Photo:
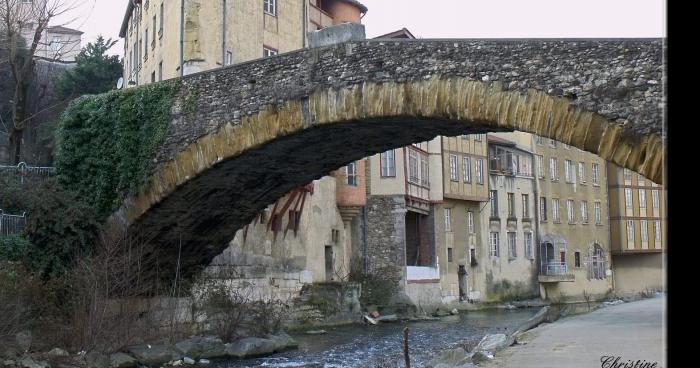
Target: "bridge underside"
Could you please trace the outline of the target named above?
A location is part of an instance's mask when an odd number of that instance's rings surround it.
[[[393,148],[405,146],[415,142],[427,141],[438,135],[451,136],[492,132],[497,131],[483,124],[458,124],[449,121],[392,119],[360,122],[349,122],[307,129],[300,133],[281,138],[238,157],[217,164],[184,184],[172,194],[150,209],[149,213],[130,227],[130,232],[151,240],[158,252],[162,270],[174,270],[178,261],[178,252],[181,251],[180,258],[181,275],[187,277],[221,253],[232,239],[236,231],[249,223],[267,206],[301,184],[311,182],[352,161]]]

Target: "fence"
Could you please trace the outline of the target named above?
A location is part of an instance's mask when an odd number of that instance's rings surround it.
[[[52,167],[48,167],[32,166],[28,165],[24,162],[20,162],[17,166],[0,165],[0,174],[4,174],[7,173],[16,175],[20,177],[22,183],[24,183],[25,179],[29,177],[34,177],[45,178],[56,174],[56,168]]]
[[[17,235],[22,234],[24,230],[26,223],[26,213],[23,213],[21,216],[17,215],[5,214],[1,208],[0,210],[0,236]]]

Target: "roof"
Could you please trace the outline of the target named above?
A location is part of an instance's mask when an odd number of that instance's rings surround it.
[[[373,39],[393,38],[413,39],[417,38],[405,27],[401,29],[387,34],[375,37]]]
[[[363,13],[367,13],[368,9],[367,7],[358,1],[356,0],[338,0],[355,6]]]
[[[47,28],[47,31],[54,33],[58,33],[73,34],[82,35],[84,32],[70,28],[61,26],[51,26]]]
[[[512,141],[496,136],[492,135],[488,134],[490,135],[487,135],[488,141],[488,143],[492,143],[494,144],[507,146],[514,147],[516,146],[516,143]]]

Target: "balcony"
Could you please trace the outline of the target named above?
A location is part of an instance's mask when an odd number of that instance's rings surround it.
[[[542,264],[538,277],[538,281],[542,283],[565,282],[574,282],[574,275],[568,273],[568,268],[565,262],[549,261]]]

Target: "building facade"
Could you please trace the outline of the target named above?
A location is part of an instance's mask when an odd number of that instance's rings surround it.
[[[541,296],[548,299],[577,300],[590,296],[599,299],[612,289],[612,282],[610,242],[610,227],[608,210],[607,179],[604,160],[595,155],[553,140],[528,134],[535,156],[535,164],[537,180],[539,236],[538,251],[540,260],[539,265],[539,279]]]
[[[623,169],[613,164],[607,163],[611,238],[615,291],[620,294],[635,294],[640,292],[665,290],[665,254],[667,250],[666,237],[666,193],[665,189],[640,175],[627,169]]]
[[[301,49],[307,46],[307,32],[346,22],[360,23],[362,15],[367,12],[367,7],[354,0],[227,0],[215,1],[193,0],[170,1],[158,0],[136,0],[128,3],[120,31],[120,37],[124,38],[124,76],[128,86],[141,85],[224,66]]]

